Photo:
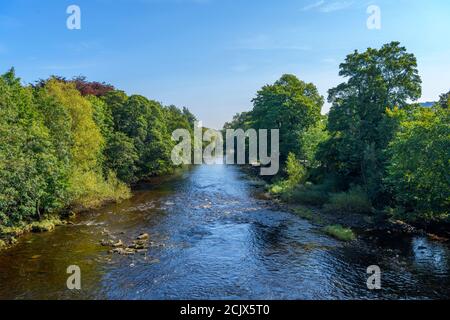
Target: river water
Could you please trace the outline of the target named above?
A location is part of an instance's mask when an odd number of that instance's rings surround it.
[[[139,187],[130,200],[79,216],[72,225],[63,226],[50,233],[30,234],[21,238],[18,245],[0,254],[0,299],[427,299],[450,298],[450,250],[448,246],[420,237],[410,237],[387,239],[365,239],[361,237],[353,243],[345,244],[323,234],[319,228],[292,214],[274,209],[270,203],[258,197],[262,190],[234,166],[199,166],[169,178],[158,179]],[[106,232],[128,244],[143,232],[150,234],[150,247],[147,252],[129,256],[112,255],[100,243]],[[371,265],[378,265],[381,269],[382,289],[377,291],[368,290],[366,268]],[[71,265],[80,266],[82,290],[74,291],[66,289],[67,269]]]

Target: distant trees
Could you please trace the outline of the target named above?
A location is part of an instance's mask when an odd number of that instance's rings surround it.
[[[93,207],[108,199],[119,200],[129,196],[129,190],[125,183],[135,182],[151,176],[170,172],[173,168],[170,157],[172,147],[171,130],[176,126],[192,130],[194,117],[187,108],[181,110],[173,106],[167,107],[141,96],[129,96],[107,84],[87,81],[82,77],[71,80],[55,77],[39,81],[35,86],[22,86],[13,69],[0,77],[0,225],[13,225],[38,219],[45,214],[58,211],[68,206]]]
[[[111,92],[104,97],[104,101],[109,105],[113,115],[115,130],[124,134],[133,141],[134,149],[136,152],[136,156],[128,157],[128,162],[132,157],[137,158],[133,166],[136,168],[132,181],[136,181],[154,175],[169,173],[172,167],[171,158],[171,151],[174,145],[164,117],[165,109],[159,103],[149,100],[142,96],[135,95],[128,97],[121,92]],[[114,141],[117,143],[119,138],[125,136],[116,136]],[[126,146],[124,139],[120,139],[122,142],[122,148]],[[128,180],[130,177],[128,171]]]
[[[257,92],[256,96],[253,100],[253,109],[249,112],[245,112],[235,115],[232,121],[224,125],[224,129],[241,129],[246,130],[250,128],[258,130],[261,129],[279,129],[280,133],[280,158],[283,163],[288,159],[288,156],[291,152],[293,157],[300,159],[306,159],[306,153],[310,152],[307,145],[300,142],[300,137],[311,128],[317,125],[321,121],[322,117],[320,112],[323,105],[323,97],[319,95],[317,88],[313,84],[303,82],[293,75],[284,75],[272,85],[267,85]]]
[[[442,108],[450,108],[450,91],[446,93],[441,95],[440,97],[439,104]]]
[[[72,79],[70,82],[74,83],[76,88],[80,93],[83,96],[94,96],[98,97],[103,96],[107,93],[116,89],[112,85],[102,82],[103,83],[97,82],[90,82],[85,79],[87,78],[83,76],[79,76]]]

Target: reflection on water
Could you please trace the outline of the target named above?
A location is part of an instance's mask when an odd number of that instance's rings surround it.
[[[0,254],[0,298],[35,299],[50,298],[168,299],[363,299],[367,298],[392,299],[450,298],[449,251],[447,246],[421,238],[384,239],[367,241],[362,239],[352,244],[343,244],[323,234],[308,222],[294,215],[272,209],[270,203],[258,199],[258,186],[252,186],[234,166],[201,166],[174,177],[156,180],[139,188],[132,199],[79,217],[72,225],[59,228],[53,233],[26,235],[15,248]],[[130,256],[111,255],[99,243],[108,234],[127,243],[143,232],[150,234],[150,247],[147,253]],[[82,272],[82,289],[79,293],[66,290],[66,268],[70,265],[79,265]],[[382,270],[382,290],[377,292],[369,291],[366,286],[366,268],[376,263]]]
[[[412,241],[411,245],[414,256],[415,267],[424,271],[431,271],[437,275],[445,276],[449,274],[448,263],[448,250],[441,245],[437,243],[429,241],[425,238],[416,238]]]

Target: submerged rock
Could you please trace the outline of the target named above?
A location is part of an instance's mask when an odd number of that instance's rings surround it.
[[[136,238],[138,239],[136,240],[147,240],[149,239],[149,235],[148,233],[144,233],[142,234]]]
[[[115,242],[112,240],[102,240],[101,243],[102,246],[109,247],[119,248],[120,247],[124,247],[124,242],[123,244],[122,240],[117,240],[119,241]]]
[[[119,247],[123,247],[124,245],[124,243],[120,240],[112,245],[114,246],[112,247],[118,248]]]
[[[121,255],[130,255],[135,254],[135,250],[134,250],[127,248],[116,248],[112,250],[111,249],[110,253],[115,253]]]

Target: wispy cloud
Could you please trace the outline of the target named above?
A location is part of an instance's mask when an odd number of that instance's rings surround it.
[[[302,11],[309,11],[313,9],[317,8],[323,5],[324,3],[325,5],[325,1],[324,0],[320,0],[314,3],[312,3],[302,8]]]
[[[316,2],[306,6],[302,8],[302,11],[308,11],[315,10],[324,13],[328,13],[343,10],[348,8],[353,5],[354,1],[330,1],[320,0]]]

